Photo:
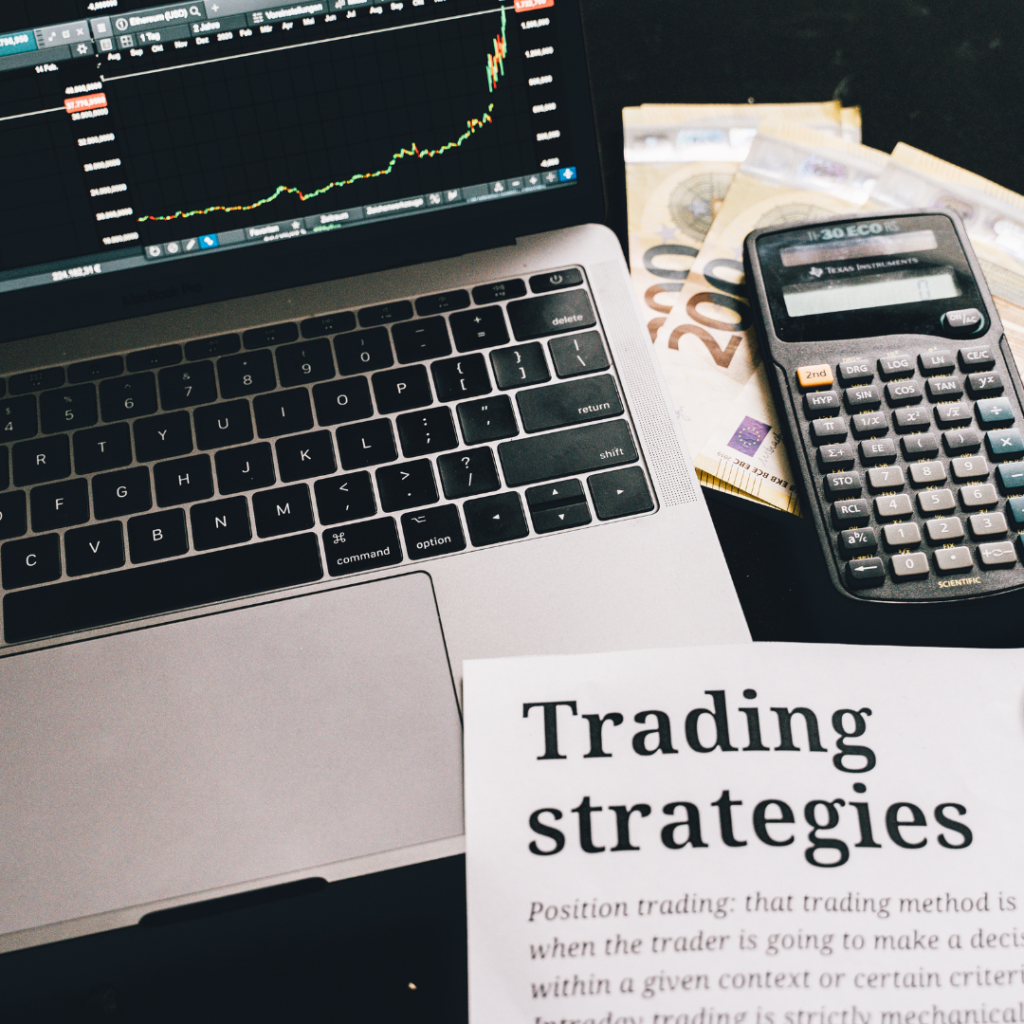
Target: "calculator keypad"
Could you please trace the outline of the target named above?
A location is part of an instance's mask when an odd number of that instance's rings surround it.
[[[832,367],[814,366],[796,370],[804,435],[816,451],[819,491],[828,511],[834,542],[848,588],[863,592],[887,586],[886,596],[898,597],[909,587],[916,597],[931,596],[910,584],[1019,567],[1022,547],[1017,531],[1024,531],[1024,433],[1004,368],[999,368],[995,347],[976,345],[958,349],[848,359]]]

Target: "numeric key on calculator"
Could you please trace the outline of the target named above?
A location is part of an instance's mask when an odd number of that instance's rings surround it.
[[[897,579],[904,579],[915,578],[928,575],[930,571],[926,554],[922,552],[912,552],[894,556],[891,560],[891,566],[893,574]]]
[[[906,485],[903,470],[899,465],[873,467],[867,471],[869,489],[876,492],[899,489]]]

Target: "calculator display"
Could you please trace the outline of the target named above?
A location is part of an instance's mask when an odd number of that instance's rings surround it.
[[[863,281],[844,280],[811,286],[792,286],[783,289],[783,296],[789,317],[799,317],[958,297],[961,293],[951,270],[934,273],[909,276],[902,274],[887,274],[875,276]]]

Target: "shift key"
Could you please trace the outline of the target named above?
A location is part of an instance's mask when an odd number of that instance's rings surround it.
[[[615,420],[499,444],[498,451],[507,484],[512,487],[568,476],[637,461],[638,455],[627,423],[623,420]]]
[[[522,391],[516,396],[524,429],[530,433],[602,419],[608,419],[622,414],[623,410],[613,378],[608,374]]]

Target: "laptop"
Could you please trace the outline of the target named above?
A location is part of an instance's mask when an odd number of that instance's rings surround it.
[[[460,678],[463,659],[749,640],[749,634],[639,316],[619,244],[607,227],[577,0],[294,0],[205,0],[160,7],[115,0],[25,0],[0,11],[0,387],[0,616],[0,950],[126,926],[237,894],[312,880],[332,881],[462,852]]]

